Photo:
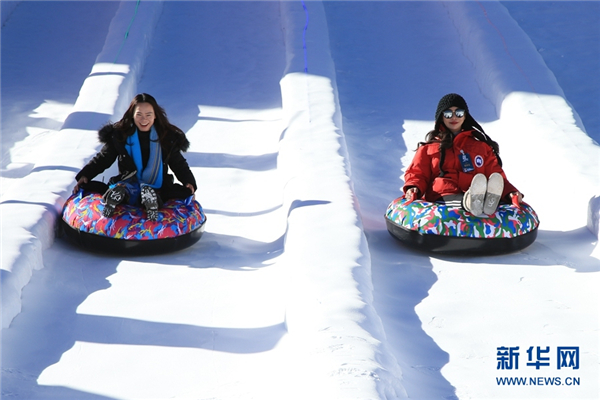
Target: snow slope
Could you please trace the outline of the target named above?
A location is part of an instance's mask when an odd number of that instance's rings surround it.
[[[598,147],[582,130],[588,114],[577,115],[568,104],[583,104],[588,93],[574,92],[568,102],[556,76],[505,7],[498,2],[281,2],[89,2],[49,3],[45,10],[26,2],[10,7],[10,17],[2,17],[2,308],[2,397],[27,399],[200,398],[349,398],[598,398],[598,240],[586,228],[589,199],[599,193]],[[166,109],[171,120],[187,132],[193,146],[186,155],[199,182],[198,198],[208,214],[207,232],[196,246],[172,255],[123,259],[86,254],[53,237],[53,221],[73,183],[73,176],[97,148],[95,129],[109,119],[118,119],[134,93],[151,92]],[[504,256],[469,258],[430,257],[398,245],[386,232],[382,213],[401,187],[402,168],[409,163],[416,144],[432,126],[432,113],[439,97],[452,90],[464,94],[474,115],[500,144],[508,176],[520,188],[543,220],[537,242],[522,252]],[[61,35],[51,27],[71,12],[89,37],[66,34],[81,52],[59,88],[44,78],[30,90],[18,92],[18,85],[41,73],[64,74],[64,68],[35,64],[26,48]],[[580,346],[580,370],[525,367],[529,347]],[[498,386],[496,377],[579,377],[580,386]],[[571,196],[568,218],[547,197],[558,181],[579,187],[579,196]],[[496,353],[499,346],[521,346],[521,370],[498,371]],[[30,19],[38,19],[39,34],[18,31]],[[517,13],[519,3],[510,4],[509,11]],[[4,85],[8,76],[16,80],[13,86]],[[72,87],[82,86],[76,101]],[[596,52],[580,63],[594,62]]]

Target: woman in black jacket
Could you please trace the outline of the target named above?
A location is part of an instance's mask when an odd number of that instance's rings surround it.
[[[107,124],[99,130],[99,141],[105,145],[100,151],[76,176],[77,183],[74,188],[74,193],[80,189],[104,192],[105,207],[103,213],[104,217],[111,217],[117,205],[124,202],[134,205],[141,203],[145,207],[149,219],[156,220],[158,216],[158,209],[165,200],[173,198],[186,198],[194,194],[197,188],[195,179],[182,153],[188,150],[190,144],[182,130],[170,123],[164,110],[151,95],[143,93],[135,96],[121,120],[113,124]],[[111,166],[118,159],[119,174],[109,180],[108,186],[91,180]],[[175,183],[172,175],[168,173],[169,167],[182,184]]]

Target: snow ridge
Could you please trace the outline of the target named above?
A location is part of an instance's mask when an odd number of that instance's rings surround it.
[[[330,398],[359,399],[370,398],[377,393],[383,398],[401,398],[407,395],[399,380],[401,372],[395,359],[387,350],[381,322],[372,305],[372,288],[370,274],[370,257],[352,191],[347,151],[341,125],[341,116],[324,10],[321,1],[303,5],[310,19],[306,37],[298,37],[307,18],[297,3],[281,2],[288,64],[285,75],[281,82],[283,107],[287,128],[280,146],[278,165],[286,183],[284,191],[285,205],[290,210],[285,238],[285,259],[290,265],[290,282],[302,282],[290,294],[286,311],[286,325],[290,336],[300,349],[309,344],[299,356],[306,358],[306,364],[318,367],[307,370],[312,375],[305,380],[315,383]],[[294,208],[298,201],[313,202],[314,206]],[[306,43],[306,59],[303,53],[302,43]],[[347,310],[348,299],[354,307]],[[297,398],[308,398],[306,392]]]
[[[74,174],[84,165],[85,161],[97,151],[98,145],[96,134],[98,127],[112,118],[119,118],[132,98],[150,46],[153,31],[162,9],[162,2],[145,2],[140,6],[134,21],[136,3],[124,1],[120,6],[110,26],[105,45],[82,88],[74,107],[60,131],[52,133],[54,146],[48,150],[44,158],[37,161],[31,173],[17,182],[3,195],[1,204],[2,222],[2,328],[7,328],[21,309],[21,290],[29,281],[34,270],[43,268],[43,250],[51,246],[54,239],[55,221],[69,195],[68,187],[72,187]],[[132,25],[129,36],[124,40],[130,24]],[[29,212],[23,213],[23,208],[27,208]],[[23,221],[23,214],[29,216]]]

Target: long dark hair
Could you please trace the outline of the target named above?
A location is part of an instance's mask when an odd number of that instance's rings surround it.
[[[426,134],[424,142],[419,142],[417,147],[432,143],[439,143],[440,155],[440,162],[439,166],[440,170],[440,176],[444,176],[445,173],[442,168],[445,158],[445,149],[451,148],[453,143],[454,135],[451,131],[447,129],[443,122],[443,114],[440,114],[435,123],[434,129]],[[499,147],[498,143],[494,141],[486,134],[481,126],[471,115],[466,109],[465,112],[465,120],[462,125],[461,131],[471,130],[474,137],[479,140],[489,145],[492,149],[497,159],[500,166],[502,166],[502,162],[499,153]]]
[[[182,130],[169,122],[166,112],[157,102],[154,97],[146,93],[142,93],[136,95],[121,119],[113,125],[114,127],[121,132],[121,139],[124,141],[135,132],[136,128],[134,121],[134,113],[135,109],[140,103],[149,103],[153,108],[155,116],[154,126],[159,138],[159,141],[163,144],[163,140],[169,131],[177,132],[183,134]]]

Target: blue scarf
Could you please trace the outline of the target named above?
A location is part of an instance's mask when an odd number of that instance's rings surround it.
[[[161,147],[158,138],[158,134],[153,126],[150,133],[150,155],[145,169],[143,165],[141,149],[137,128],[134,134],[127,139],[126,148],[127,152],[133,159],[137,170],[136,174],[140,184],[146,184],[156,189],[160,188],[162,185],[163,171]]]

